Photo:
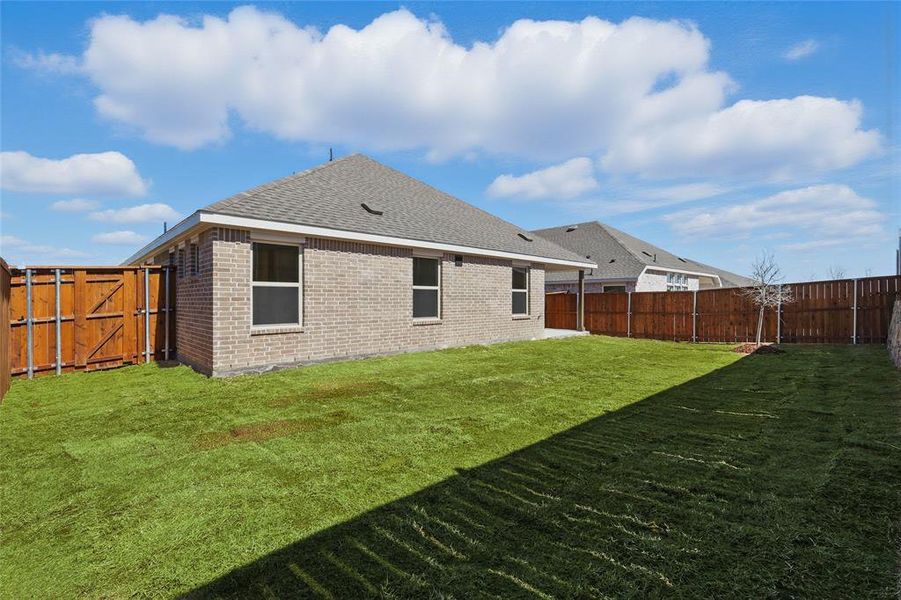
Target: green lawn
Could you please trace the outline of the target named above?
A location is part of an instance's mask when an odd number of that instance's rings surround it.
[[[897,594],[901,487],[901,381],[882,347],[790,346],[785,354],[741,357],[726,347],[589,337],[450,350],[320,366],[224,380],[209,380],[183,367],[138,366],[108,372],[15,382],[0,409],[0,592],[5,597],[257,596],[386,597],[728,597],[892,597]]]

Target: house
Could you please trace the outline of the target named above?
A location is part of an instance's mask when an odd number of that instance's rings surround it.
[[[673,254],[603,223],[593,221],[584,223],[537,230],[532,233],[573,251],[585,259],[596,262],[598,267],[584,273],[585,293],[600,292],[694,290],[724,287],[739,287],[751,284],[751,279]],[[545,287],[548,292],[578,292],[578,270],[547,272]]]
[[[176,264],[178,359],[203,373],[217,376],[324,360],[542,337],[543,332],[545,272],[594,268],[596,263],[362,155],[353,155],[263,185],[202,208],[128,258],[126,264]]]

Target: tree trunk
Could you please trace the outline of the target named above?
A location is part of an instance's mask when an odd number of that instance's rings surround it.
[[[762,333],[764,318],[764,307],[762,304],[759,309],[756,340],[756,346],[760,347],[761,343]]]

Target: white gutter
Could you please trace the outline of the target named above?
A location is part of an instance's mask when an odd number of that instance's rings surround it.
[[[190,230],[199,225],[231,227],[254,230],[277,231],[306,236],[348,240],[389,246],[427,249],[453,253],[475,255],[589,269],[598,268],[595,263],[569,260],[451,244],[364,233],[244,217],[202,212],[198,211],[193,214],[125,260],[123,264],[139,264],[160,248],[172,244],[176,239],[185,235]]]

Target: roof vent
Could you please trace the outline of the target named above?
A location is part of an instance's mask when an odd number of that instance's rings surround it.
[[[578,229],[578,225],[574,225],[567,227],[566,230],[567,233],[570,232],[574,231]]]
[[[525,233],[519,232],[517,235],[524,240],[529,242],[533,241],[533,239],[527,236]]]
[[[653,257],[652,256],[649,252],[645,251],[642,251],[643,254],[649,257]]]
[[[615,262],[615,258],[613,258],[609,260],[610,265],[611,264]]]
[[[686,259],[685,259],[681,257],[677,257],[679,261],[684,262],[682,263],[687,263]]]
[[[361,203],[361,207],[369,213],[375,215],[382,215],[384,211],[374,209],[365,203]]]

